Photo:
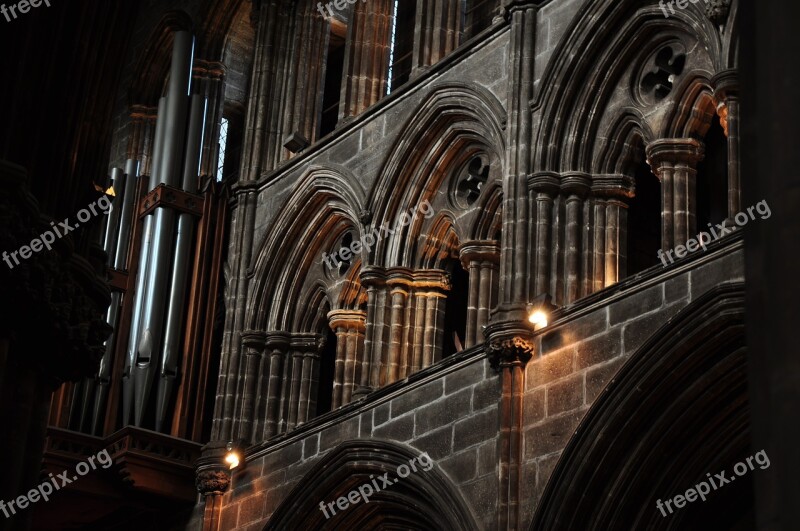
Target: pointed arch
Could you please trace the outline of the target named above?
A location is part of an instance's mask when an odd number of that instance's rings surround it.
[[[386,225],[392,227],[403,210],[415,208],[425,200],[433,201],[461,150],[478,146],[487,152],[501,165],[505,151],[504,127],[505,123],[505,111],[501,103],[486,89],[465,83],[446,83],[435,87],[414,113],[393,145],[390,154],[381,170],[379,180],[371,194],[369,203],[375,215],[374,226]],[[380,266],[392,265],[409,267],[414,254],[413,244],[422,234],[424,220],[416,219],[411,226],[381,241],[376,247],[374,263]]]
[[[336,500],[362,485],[371,484],[371,476],[394,475],[399,467],[420,456],[419,451],[392,443],[381,441],[358,440],[342,443],[323,458],[305,475],[273,514],[263,531],[274,531],[290,529],[455,529],[463,530],[479,529],[475,518],[453,484],[434,464],[427,470],[418,464],[418,470],[370,497],[369,503],[358,503],[326,520],[319,506],[320,501]]]
[[[575,18],[568,33],[552,55],[553,59],[547,66],[532,108],[543,113],[537,136],[539,140],[532,151],[534,171],[593,171],[593,161],[598,160],[608,142],[625,143],[621,138],[607,138],[602,133],[602,124],[608,122],[620,124],[620,116],[630,112],[627,108],[614,109],[618,90],[632,90],[630,68],[645,58],[655,45],[667,36],[686,36],[698,43],[691,50],[696,62],[711,69],[720,68],[723,44],[719,33],[699,9],[684,9],[666,19],[658,5],[643,6],[635,0],[623,0],[609,3],[595,0],[585,4]],[[648,127],[644,119],[638,123],[644,135],[659,122],[659,111],[646,118],[653,122]],[[627,130],[612,126],[612,130],[628,134]],[[609,34],[614,36],[611,42],[607,41]]]
[[[309,273],[315,265],[322,267],[322,257],[346,231],[360,232],[359,215],[365,203],[365,192],[357,180],[342,167],[313,167],[300,179],[291,195],[274,218],[257,248],[249,274],[253,279],[247,317],[248,326],[254,330],[274,330],[291,331],[297,301],[304,300],[303,294]]]
[[[728,469],[749,452],[749,428],[744,319],[744,286],[740,283],[729,283],[718,286],[691,304],[652,336],[626,363],[596,401],[565,448],[545,488],[530,529],[659,529],[664,527],[663,517],[656,506],[656,501],[684,491],[710,472]],[[708,499],[699,509],[698,504],[670,515],[670,528],[702,528],[715,526],[699,525],[709,510],[716,519],[725,511],[716,507],[717,502]],[[737,499],[743,494],[730,491],[731,496]],[[680,446],[681,452],[671,450]]]

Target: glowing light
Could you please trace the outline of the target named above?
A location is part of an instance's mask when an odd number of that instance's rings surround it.
[[[529,321],[535,326],[535,330],[546,327],[548,324],[548,314],[541,310],[536,310],[529,315]]]
[[[231,451],[227,454],[224,461],[228,464],[230,469],[233,469],[239,466],[240,462],[240,458],[236,452]]]

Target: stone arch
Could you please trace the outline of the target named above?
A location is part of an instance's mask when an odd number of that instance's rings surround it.
[[[418,471],[376,493],[368,504],[360,503],[326,519],[319,506],[320,502],[335,500],[362,485],[371,483],[371,476],[379,477],[386,473],[395,478],[397,468],[420,455],[418,451],[383,441],[359,441],[344,442],[318,462],[302,479],[273,514],[263,531],[274,531],[290,529],[445,529],[474,530],[479,528],[467,505],[450,481],[434,465],[428,472],[418,467]]]
[[[253,278],[247,321],[251,330],[272,330],[293,331],[294,317],[298,314],[297,301],[304,300],[303,294],[307,288],[307,276],[313,265],[322,263],[322,256],[344,232],[350,230],[360,233],[359,215],[365,202],[365,193],[356,180],[342,168],[326,168],[316,167],[309,170],[299,182],[270,225],[254,254],[255,260],[249,273]],[[330,296],[331,302],[339,299]]]
[[[394,143],[389,156],[380,173],[381,177],[372,192],[369,203],[374,213],[373,226],[384,224],[392,228],[402,210],[414,208],[425,200],[433,202],[460,150],[468,146],[480,146],[502,166],[505,150],[504,126],[505,111],[501,103],[486,89],[462,83],[446,83],[436,87],[421,104]],[[424,231],[424,220],[417,218],[409,228],[379,242],[375,250],[373,264],[380,266],[399,266],[410,267],[415,252],[411,249]]]
[[[614,109],[617,92],[626,87],[630,66],[638,63],[656,42],[670,36],[688,35],[699,42],[692,53],[703,53],[702,62],[712,68],[720,63],[723,47],[719,34],[699,9],[685,9],[666,20],[658,5],[643,6],[635,0],[613,2],[589,1],[574,19],[571,29],[553,54],[551,63],[547,66],[533,104],[533,110],[543,112],[536,136],[539,140],[532,151],[533,168],[537,172],[581,171],[586,172],[598,171],[595,166],[603,160],[601,155],[610,143],[626,143],[625,138],[604,137],[603,132],[604,121],[619,125],[620,117],[634,118],[643,134],[649,136],[651,128],[660,130],[659,117],[647,118],[653,121],[650,125],[640,112],[631,114],[630,104]],[[630,131],[613,125],[609,130],[625,134]],[[605,41],[608,35],[615,36],[610,42]]]
[[[730,470],[736,462],[750,455],[744,317],[744,286],[740,283],[728,283],[717,287],[695,301],[653,335],[627,362],[596,401],[563,451],[542,496],[529,529],[684,529],[721,528],[706,521],[707,517],[719,518],[738,509],[721,506],[719,502],[747,504],[747,480],[714,493],[718,498],[692,504],[665,519],[656,507],[656,502],[679,494],[706,478],[706,474]],[[749,518],[746,510],[732,519]],[[671,452],[673,445],[680,446],[681,452]]]

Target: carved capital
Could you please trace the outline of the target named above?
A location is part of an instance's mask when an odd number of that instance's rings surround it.
[[[535,348],[534,343],[530,337],[514,336],[512,337],[504,337],[491,339],[487,344],[487,354],[491,364],[495,369],[514,364],[519,364],[523,365],[527,363],[533,355]]]
[[[230,475],[223,469],[207,469],[199,471],[196,475],[195,485],[199,493],[204,496],[215,495],[221,495],[226,492],[230,485]]]

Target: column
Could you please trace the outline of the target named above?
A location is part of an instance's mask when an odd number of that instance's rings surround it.
[[[715,96],[718,102],[717,107],[717,112],[728,141],[728,217],[732,219],[741,209],[740,155],[739,108],[738,80],[736,71],[730,70],[719,73],[712,78],[712,83],[715,87]]]
[[[704,157],[704,147],[697,139],[659,139],[647,146],[647,157],[649,163],[662,185],[662,250],[666,251],[683,244],[696,234],[696,165]]]
[[[266,345],[265,350],[269,354],[268,368],[265,387],[260,387],[261,393],[258,399],[263,400],[263,407],[259,416],[262,420],[262,439],[267,439],[278,433],[278,427],[280,420],[280,403],[281,391],[284,386],[283,373],[284,366],[287,365],[286,359],[290,344],[289,334],[282,332],[271,332],[266,335],[265,341]]]
[[[424,299],[424,307],[422,331],[422,348],[420,369],[424,369],[441,359],[444,329],[444,316],[447,294],[452,288],[448,276],[444,271],[436,270],[422,270],[414,272],[413,276],[414,280],[413,285],[414,291]]]
[[[412,76],[416,76],[428,67],[437,63],[459,46],[461,35],[461,0],[417,0],[416,19],[416,30],[414,38],[414,60]]]
[[[251,427],[255,422],[254,408],[255,404],[256,385],[259,378],[259,366],[262,361],[264,349],[265,336],[263,332],[255,331],[247,331],[242,334],[242,348],[244,352],[245,363],[244,382],[244,395],[241,402],[241,409],[238,413],[238,438],[249,441],[252,433]]]
[[[468,348],[483,341],[483,327],[489,323],[489,313],[496,303],[493,299],[493,288],[497,281],[500,258],[500,245],[495,240],[466,242],[461,248],[459,252],[461,263],[469,272],[469,287],[465,347]]]
[[[386,384],[392,383],[400,378],[401,367],[407,362],[402,357],[404,343],[403,334],[406,324],[406,306],[412,281],[411,271],[405,268],[393,268],[387,272],[387,283],[390,298],[389,345],[386,373]]]
[[[566,209],[564,255],[565,270],[564,277],[564,303],[569,304],[581,297],[581,282],[582,278],[581,265],[581,259],[583,243],[581,239],[581,228],[583,221],[584,201],[590,192],[592,179],[590,175],[582,172],[569,172],[562,175],[561,190],[566,198]]]
[[[532,250],[532,261],[533,291],[530,295],[534,297],[544,293],[550,293],[552,257],[552,229],[554,200],[560,188],[560,176],[552,172],[540,172],[533,175],[528,181],[528,186],[535,196],[536,206],[536,213],[535,226],[532,230],[535,234],[535,246]]]
[[[350,402],[355,385],[360,382],[357,378],[360,374],[364,341],[364,334],[366,326],[366,313],[359,310],[333,310],[328,315],[330,327],[336,331],[337,339],[337,355],[335,369],[335,378],[333,386],[333,408],[335,409]]]
[[[348,26],[339,120],[344,120],[357,116],[384,96],[387,89],[387,75],[389,63],[389,47],[391,35],[391,22],[394,2],[389,0],[371,0],[367,2],[356,2],[352,13],[350,25]]]

